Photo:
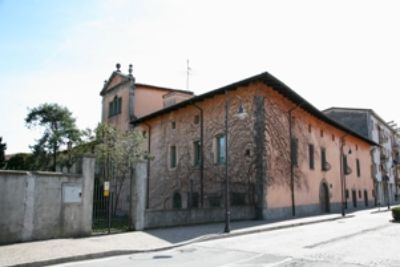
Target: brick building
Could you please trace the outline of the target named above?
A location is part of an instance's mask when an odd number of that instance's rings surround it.
[[[147,164],[145,202],[145,227],[151,227],[223,220],[226,173],[230,182],[229,193],[233,219],[248,219],[252,218],[277,219],[331,212],[340,212],[343,207],[350,209],[372,206],[374,193],[370,149],[375,143],[329,118],[284,84],[268,73],[263,73],[198,96],[177,90],[173,95],[183,93],[186,98],[142,116],[131,116],[132,125],[140,129],[146,137],[147,146],[152,158]],[[150,100],[136,97],[135,101],[145,102]],[[103,105],[103,114],[107,112],[107,105]],[[227,141],[228,146],[226,155],[224,147]]]
[[[222,207],[224,202],[225,163],[228,156],[228,175],[230,179],[230,199],[233,206],[255,207],[254,216],[261,218],[274,219],[290,217],[294,215],[309,215],[324,212],[339,212],[343,202],[348,209],[373,205],[373,186],[370,149],[375,143],[330,119],[284,84],[269,74],[264,73],[190,99],[134,120],[134,124],[146,132],[150,153],[154,158],[149,164],[147,200],[147,209],[152,210],[211,208]],[[225,106],[228,102],[227,126],[228,152],[225,156]],[[240,118],[240,113],[247,115]]]

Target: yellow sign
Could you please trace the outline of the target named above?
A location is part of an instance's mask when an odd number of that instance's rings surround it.
[[[109,181],[105,181],[104,183],[104,187],[103,196],[105,197],[109,197],[110,193],[110,183]]]

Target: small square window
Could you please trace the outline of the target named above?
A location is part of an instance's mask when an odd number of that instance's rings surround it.
[[[145,139],[147,135],[147,132],[146,131],[142,131],[142,135]]]
[[[171,127],[172,129],[176,129],[176,122],[174,121],[171,122]]]

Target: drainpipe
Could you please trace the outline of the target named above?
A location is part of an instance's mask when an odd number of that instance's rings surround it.
[[[306,103],[302,103],[292,108],[288,111],[289,133],[289,138],[290,162],[290,182],[291,194],[292,212],[292,216],[295,216],[296,214],[295,200],[294,183],[294,166],[292,156],[293,158],[292,152],[293,154],[292,147],[292,140],[293,136],[292,127],[292,112],[299,108],[300,107]]]
[[[341,191],[341,211],[343,218],[345,215],[345,198],[344,194],[345,188],[344,167],[345,167],[343,163],[344,158],[344,154],[343,150],[344,146],[344,139],[347,135],[347,134],[340,137],[340,143],[341,141],[340,148],[340,173]]]
[[[204,130],[203,109],[194,103],[192,105],[200,111],[200,206],[203,207],[204,205],[204,168],[203,154],[204,142],[203,143],[204,136]]]
[[[149,209],[149,201],[150,195],[149,197],[150,189],[150,159],[148,158],[147,161],[147,172],[146,189],[146,209]],[[150,125],[147,123],[144,122],[142,123],[148,127],[148,141],[147,145],[148,145],[147,149],[148,153],[148,156],[150,155],[151,143],[151,125]]]

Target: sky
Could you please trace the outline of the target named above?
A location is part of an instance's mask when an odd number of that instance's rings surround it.
[[[278,78],[318,108],[325,109],[333,106],[371,108],[387,121],[393,120],[400,123],[399,89],[400,51],[400,2],[396,0],[248,0],[244,1],[228,0],[74,0],[64,1],[42,0],[0,0],[0,134],[8,147],[6,153],[27,152],[41,133],[40,129],[27,129],[24,120],[30,109],[46,102],[59,104],[68,108],[73,114],[80,129],[95,128],[101,117],[101,98],[99,94],[104,81],[109,78],[117,62],[122,64],[121,70],[127,74],[128,64],[133,64],[133,73],[137,82],[182,89],[186,88],[186,59],[191,61],[190,90],[200,94],[266,71]]]

